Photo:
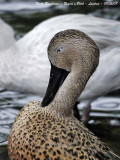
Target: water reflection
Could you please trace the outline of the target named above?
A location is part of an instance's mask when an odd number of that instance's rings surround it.
[[[93,110],[98,109],[96,110],[101,110],[101,107],[103,111],[120,111],[120,98],[114,97],[101,97],[103,98],[98,98],[97,100],[92,103],[92,108]],[[82,107],[82,102],[79,106],[79,109],[83,108]]]
[[[99,9],[95,11],[92,13],[91,14],[97,17],[103,17],[107,19],[109,19],[120,20],[120,8],[102,8],[104,9]]]
[[[50,7],[47,5],[45,5],[41,3],[41,5],[37,5],[39,4],[36,2],[21,2],[17,1],[19,2],[4,3],[0,4],[0,11],[6,11],[17,12],[15,11],[19,12],[21,10],[27,12],[27,11],[31,11],[31,10],[35,12],[38,12],[40,9],[40,12],[46,12],[50,10]]]

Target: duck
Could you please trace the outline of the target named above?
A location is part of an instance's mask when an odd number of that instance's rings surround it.
[[[78,30],[70,29],[59,32],[51,39],[47,49],[48,53],[48,57],[50,62],[51,68],[49,81],[45,96],[42,101],[35,101],[31,102],[24,106],[16,118],[11,129],[10,134],[8,140],[8,154],[10,160],[23,160],[21,159],[28,160],[30,159],[35,160],[69,160],[78,160],[82,159],[91,160],[109,159],[113,160],[119,160],[120,158],[108,147],[102,142],[77,119],[73,115],[72,109],[75,103],[85,86],[88,80],[95,70],[98,64],[99,60],[99,50],[95,42],[86,34]]]
[[[119,44],[120,40],[120,36],[118,36],[120,33],[120,22],[117,21],[98,18],[82,14],[65,14],[67,15],[62,15],[54,17],[44,21],[36,26],[35,28],[28,33],[22,38],[14,43],[7,49],[3,51],[0,51],[0,87],[6,90],[37,94],[42,97],[44,96],[45,92],[45,88],[47,87],[49,76],[50,67],[49,62],[47,58],[47,47],[50,40],[56,33],[62,30],[68,29],[68,28],[80,30],[88,34],[95,41],[98,46],[100,50],[100,62],[96,70],[89,80],[86,86],[81,95],[78,99],[83,105],[83,114],[82,121],[84,124],[88,122],[89,118],[89,114],[91,109],[91,104],[95,99],[108,93],[115,90],[120,88],[120,79],[119,75],[120,67],[119,63],[120,55],[118,54],[120,50]],[[94,82],[94,88],[92,87]]]
[[[1,19],[0,20],[0,36],[1,34],[0,39],[0,50],[1,52],[6,49],[10,47],[11,45],[15,43],[14,33],[15,35],[15,33],[11,26],[6,23]]]

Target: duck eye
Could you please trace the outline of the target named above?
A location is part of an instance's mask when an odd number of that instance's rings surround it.
[[[57,53],[60,53],[62,49],[63,48],[58,48],[57,51]]]

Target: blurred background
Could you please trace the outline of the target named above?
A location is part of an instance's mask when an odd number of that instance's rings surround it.
[[[105,0],[107,1],[101,0],[93,0],[89,1],[87,0],[75,1],[78,2],[84,2],[84,5],[75,6],[71,5],[72,6],[63,5],[64,1],[49,1],[49,3],[55,2],[59,2],[62,4],[57,6],[53,5],[39,5],[39,3],[46,2],[41,0],[0,0],[0,17],[7,23],[15,30],[15,39],[18,40],[38,24],[47,19],[55,16],[60,15],[71,13],[79,13],[86,14],[107,19],[112,19],[120,21],[120,0]],[[114,152],[120,156],[120,91],[118,90],[103,97],[92,103],[92,111],[90,115],[89,128],[92,131],[105,142],[114,150]],[[23,106],[25,104],[30,101],[37,99],[42,99],[38,96],[19,93],[18,92],[2,91],[0,94],[0,160],[8,160],[7,149],[7,139],[13,122],[16,116],[20,110]],[[119,2],[117,3],[113,3],[113,5],[104,5],[104,2]],[[100,3],[100,6],[94,5],[87,5],[91,2],[94,3]],[[71,3],[74,1],[66,0],[65,2]],[[81,112],[82,107],[79,107]]]
[[[46,5],[40,5],[38,4],[46,1],[34,0],[0,0],[0,17],[3,19],[13,27],[16,32],[16,38],[18,38],[22,36],[27,32],[29,31],[35,26],[44,20],[54,16],[70,13],[77,13],[90,14],[94,16],[101,17],[109,19],[120,20],[120,5],[119,3],[116,5],[104,5],[104,0],[90,0],[92,1],[87,0],[75,1],[73,2],[84,2],[84,5],[73,6],[73,5],[70,6],[64,5],[64,1],[53,1],[49,0],[49,3],[56,2],[58,3],[59,2],[62,4],[60,5],[50,5],[52,6]],[[90,2],[95,3],[101,3],[99,6],[95,5],[88,5]],[[106,2],[120,2],[120,0],[107,0]],[[74,1],[67,0],[65,2],[71,3]]]

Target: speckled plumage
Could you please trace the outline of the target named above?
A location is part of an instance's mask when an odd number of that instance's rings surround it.
[[[83,37],[81,37],[81,32],[74,30],[68,30],[58,34],[63,34],[68,37],[67,40],[62,37],[62,44],[61,43],[61,36],[55,37],[55,40],[57,37],[57,41],[55,42],[54,39],[50,42],[50,46],[48,47],[49,53],[49,59],[58,67],[66,69],[70,71],[68,76],[58,91],[53,101],[47,106],[45,108],[41,107],[41,102],[37,101],[32,102],[26,105],[21,111],[17,117],[13,125],[9,136],[8,143],[8,152],[10,160],[81,160],[79,159],[88,160],[119,160],[120,158],[118,157],[107,147],[91,132],[78,121],[72,114],[72,109],[75,102],[77,98],[83,89],[87,81],[92,73],[95,69],[98,63],[99,52],[98,51],[97,46],[93,43],[89,37],[85,38],[86,35],[82,33]],[[56,53],[56,49],[63,44],[64,43],[61,53]],[[69,39],[69,35],[75,35],[74,33],[78,34],[74,37]],[[82,50],[85,46],[85,44],[87,49]],[[67,64],[63,64],[66,60]],[[84,47],[81,49],[82,45]],[[52,45],[54,41],[54,45]]]
[[[12,159],[19,160],[33,160],[31,159],[40,160],[69,160],[73,159],[77,160],[81,159],[98,160],[100,159],[102,160],[106,159],[111,160],[117,156],[112,155],[112,154],[111,150],[107,147],[96,137],[76,119],[73,117],[68,117],[64,118],[64,117],[59,118],[57,117],[53,114],[49,114],[46,109],[40,107],[40,102],[32,102],[28,104],[27,104],[21,111],[16,120],[12,128],[11,133],[9,137],[9,142],[8,146],[9,150],[9,154],[10,160],[14,160]]]

